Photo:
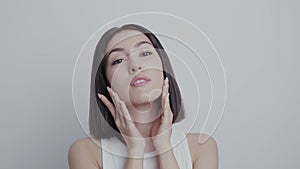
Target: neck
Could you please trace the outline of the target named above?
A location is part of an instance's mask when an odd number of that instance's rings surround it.
[[[144,138],[148,138],[151,137],[151,129],[154,123],[154,122],[160,115],[161,106],[160,99],[156,99],[154,102],[141,104],[138,105],[128,106],[127,107],[132,119],[134,122],[136,127]]]
[[[150,152],[154,150],[154,149],[151,137],[151,130],[153,126],[155,121],[159,118],[161,110],[161,99],[156,99],[154,102],[142,104],[135,105],[131,106],[127,106],[127,108],[130,114],[132,119],[134,122],[136,127],[144,138],[146,142],[145,152]]]

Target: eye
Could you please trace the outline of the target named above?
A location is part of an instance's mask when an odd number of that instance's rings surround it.
[[[115,65],[120,63],[124,60],[127,60],[124,58],[122,59],[118,59],[114,61],[113,61],[112,65]]]
[[[148,51],[141,53],[140,56],[147,56],[152,54],[152,52]]]

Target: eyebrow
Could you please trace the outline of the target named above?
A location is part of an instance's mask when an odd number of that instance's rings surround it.
[[[111,52],[109,52],[104,56],[108,57],[111,53],[116,52],[126,51],[125,50],[124,48],[115,48],[111,50],[109,51]],[[146,41],[141,41],[137,43],[134,45],[134,48],[136,48],[144,44],[148,44],[152,45],[150,42]]]

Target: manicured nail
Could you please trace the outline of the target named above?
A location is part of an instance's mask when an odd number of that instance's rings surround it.
[[[98,97],[101,99],[102,99],[102,95],[98,93]]]
[[[166,77],[166,81],[168,82],[168,77]]]
[[[107,89],[109,93],[110,91],[110,89],[107,85]]]

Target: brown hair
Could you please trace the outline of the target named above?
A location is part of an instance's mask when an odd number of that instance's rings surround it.
[[[117,33],[123,30],[135,30],[140,32],[144,34],[152,43],[154,47],[158,53],[162,62],[163,68],[163,72],[164,78],[168,77],[169,81],[170,99],[170,106],[173,113],[173,119],[172,123],[178,122],[184,119],[185,115],[180,91],[177,83],[175,79],[174,73],[168,56],[163,47],[155,35],[144,27],[134,24],[128,24],[118,28],[119,27],[114,27],[105,32],[99,41],[95,49],[92,67],[91,76],[90,96],[89,119],[89,127],[91,136],[97,139],[106,138],[116,136],[115,132],[120,133],[115,123],[114,119],[106,105],[101,101],[97,95],[99,93],[103,94],[107,98],[113,103],[113,102],[106,88],[107,86],[111,87],[105,73],[107,60],[106,51],[106,47],[111,38]],[[112,128],[115,130],[113,132]]]

